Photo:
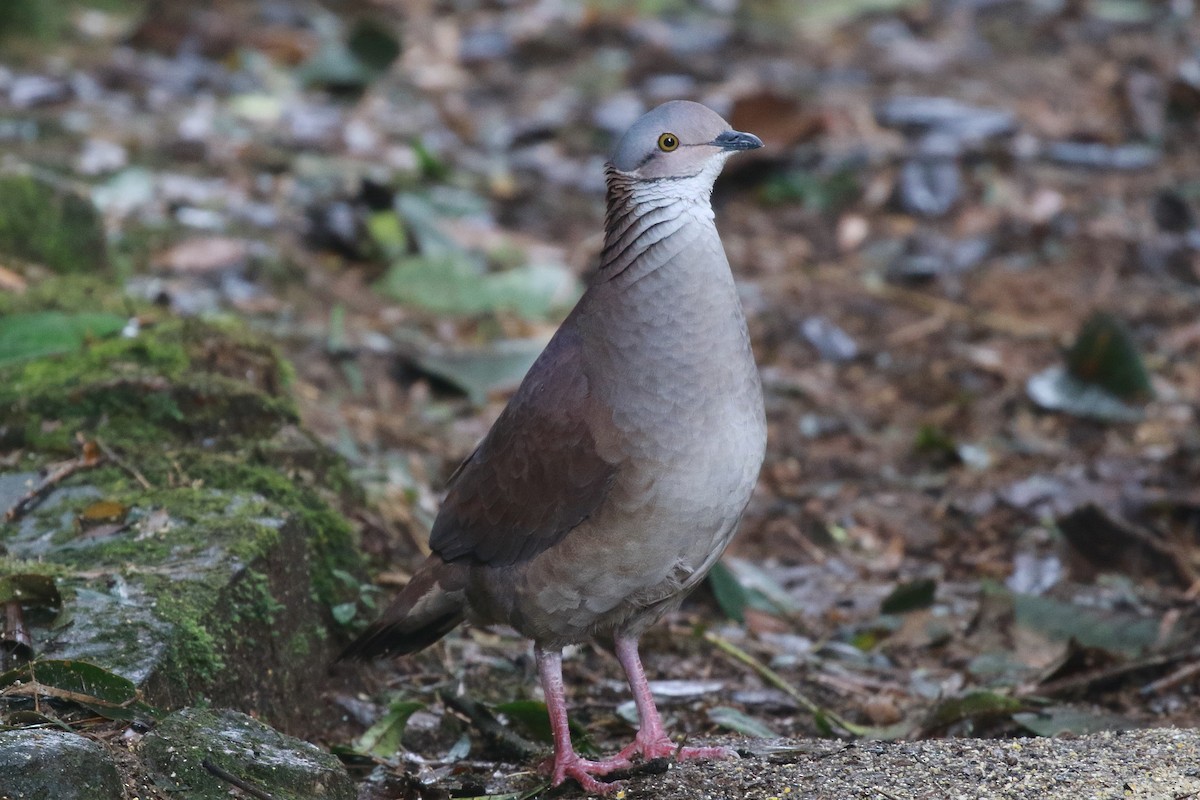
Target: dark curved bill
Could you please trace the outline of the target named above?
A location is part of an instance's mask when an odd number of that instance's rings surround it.
[[[763,146],[763,142],[754,134],[732,130],[720,134],[710,143],[727,150],[735,151],[756,149]]]

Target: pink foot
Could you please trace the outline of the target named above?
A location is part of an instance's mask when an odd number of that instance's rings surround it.
[[[633,742],[621,751],[614,760],[624,760],[627,764],[634,755],[641,755],[644,760],[652,760],[658,758],[669,758],[673,760],[732,759],[737,757],[736,752],[728,748],[720,747],[680,747],[663,733],[656,736],[643,737],[640,730]]]
[[[556,787],[568,778],[575,780],[587,792],[593,794],[606,794],[619,788],[619,783],[607,783],[595,780],[594,775],[604,775],[610,772],[630,766],[631,762],[619,756],[601,761],[594,761],[582,758],[572,751],[547,760],[541,764],[540,769],[551,774],[551,784]]]

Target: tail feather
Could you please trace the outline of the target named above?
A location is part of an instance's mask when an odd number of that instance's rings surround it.
[[[365,659],[387,655],[404,655],[418,652],[439,640],[463,621],[465,613],[465,597],[453,572],[462,568],[444,563],[435,556],[431,556],[384,612],[381,617],[345,648],[338,659]]]

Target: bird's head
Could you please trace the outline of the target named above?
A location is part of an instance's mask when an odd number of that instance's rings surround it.
[[[709,189],[727,158],[735,152],[759,148],[763,142],[755,135],[734,130],[721,116],[703,105],[688,101],[670,101],[659,106],[640,117],[618,142],[609,163],[609,176],[626,182],[700,178],[707,180]]]

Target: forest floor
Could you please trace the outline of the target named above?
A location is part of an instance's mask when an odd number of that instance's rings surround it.
[[[580,291],[600,249],[604,154],[623,128],[656,103],[682,96],[706,102],[767,146],[731,162],[714,195],[718,224],[738,281],[764,383],[769,424],[767,463],[738,535],[715,579],[643,640],[648,667],[672,727],[693,737],[723,732],[792,737],[856,731],[883,738],[1046,735],[1199,724],[1200,462],[1200,21],[1187,4],[1149,2],[898,2],[866,14],[867,3],[707,2],[690,11],[682,5],[532,2],[290,4],[221,0],[208,8],[130,3],[64,17],[50,46],[7,39],[0,50],[0,136],[7,158],[49,168],[87,187],[110,227],[113,269],[134,293],[185,314],[236,315],[275,341],[292,361],[304,424],[349,459],[372,501],[355,521],[379,570],[376,603],[403,584],[421,553],[442,484],[502,409],[507,394]],[[460,689],[520,728],[536,686],[526,642],[502,632],[464,631],[417,658],[360,669],[361,691],[330,693],[330,725],[309,737],[326,745],[348,745],[398,697],[420,704],[403,733],[413,768],[434,779],[490,757],[437,692]],[[583,645],[565,660],[574,716],[603,752],[633,735],[617,661],[600,646]],[[18,291],[22,277],[0,265],[0,291]]]

